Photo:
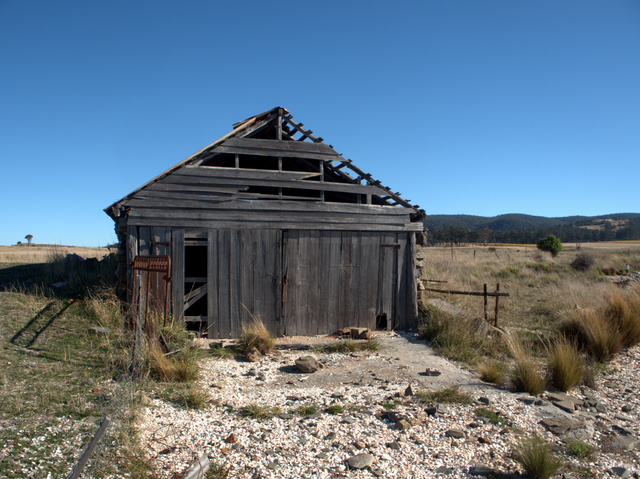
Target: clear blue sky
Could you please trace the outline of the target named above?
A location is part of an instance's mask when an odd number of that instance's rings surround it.
[[[230,131],[232,123],[280,105],[355,164],[431,214],[469,214],[491,216],[510,212],[546,216],[593,215],[640,210],[640,1],[565,0],[445,1],[391,2],[387,1],[261,2],[162,1],[0,0],[0,244],[15,244],[31,233],[36,243],[103,245],[115,241],[112,222],[102,210],[161,172]]]

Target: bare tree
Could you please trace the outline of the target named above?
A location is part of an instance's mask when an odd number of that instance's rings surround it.
[[[28,245],[31,245],[31,240],[32,242],[33,235],[29,234],[25,236],[25,240],[26,238],[28,242]]]

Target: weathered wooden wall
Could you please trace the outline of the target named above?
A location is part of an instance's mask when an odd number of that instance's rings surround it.
[[[307,335],[331,333],[341,327],[356,326],[375,329],[377,317],[384,315],[389,319],[391,328],[403,328],[413,325],[417,318],[415,280],[415,265],[412,259],[415,242],[413,232],[393,233],[288,230],[231,230],[225,229],[186,233],[188,237],[205,238],[208,250],[207,267],[207,305],[208,337],[213,338],[238,337],[242,324],[258,316],[274,335]],[[182,258],[184,253],[185,231],[177,228],[173,233],[174,274],[174,314],[177,319],[184,314],[180,300],[189,286],[184,280]]]

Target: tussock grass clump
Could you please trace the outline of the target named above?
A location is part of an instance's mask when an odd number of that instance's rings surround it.
[[[582,378],[584,369],[584,359],[579,351],[575,342],[568,339],[564,336],[558,336],[547,349],[547,356],[548,366],[552,382],[562,391],[568,391],[577,385]]]
[[[620,339],[624,347],[630,347],[640,343],[640,288],[636,288],[628,292],[625,298],[619,288],[615,287],[610,290],[607,295],[605,308],[603,314],[607,322],[618,329],[620,333]]]
[[[504,385],[506,377],[506,370],[503,362],[495,361],[488,361],[477,364],[476,368],[481,380],[490,383],[500,386]]]
[[[241,333],[238,344],[238,350],[242,353],[254,348],[264,355],[271,353],[274,350],[275,342],[272,336],[260,318],[252,316],[252,321],[248,323],[244,323],[241,329]]]
[[[247,405],[240,408],[240,415],[244,417],[248,417],[254,419],[258,419],[263,420],[272,418],[280,414],[281,410],[279,407],[275,406],[260,405],[255,403],[251,403]]]
[[[191,348],[187,348],[172,355],[165,355],[158,343],[150,343],[148,354],[148,362],[149,372],[152,378],[158,381],[169,382],[186,382],[195,381],[199,375],[199,368],[197,351]]]
[[[514,459],[522,466],[526,473],[534,479],[548,479],[555,475],[562,465],[562,461],[554,454],[550,444],[546,442],[538,436],[522,440],[518,446],[514,449],[513,454]]]
[[[416,391],[415,396],[421,401],[427,403],[448,403],[465,404],[467,405],[472,404],[473,401],[470,395],[459,390],[458,386],[450,386],[452,387],[447,387],[437,390],[430,390]]]
[[[543,392],[546,386],[546,381],[540,372],[537,364],[533,359],[529,351],[522,344],[518,338],[509,337],[508,343],[515,362],[511,372],[511,380],[516,390],[522,392],[526,392],[533,396],[538,396]]]
[[[620,330],[605,319],[600,311],[592,308],[572,310],[569,315],[560,326],[560,333],[568,338],[572,339],[597,361],[609,361],[622,349],[622,341]]]

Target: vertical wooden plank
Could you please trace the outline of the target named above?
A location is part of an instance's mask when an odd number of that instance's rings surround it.
[[[407,255],[408,249],[407,239],[408,233],[397,233],[396,235],[398,244],[401,245],[397,248],[396,263],[397,261],[396,271],[397,281],[395,302],[396,318],[397,322],[396,327],[403,330],[406,329],[407,319],[406,309],[407,283]]]
[[[313,335],[330,332],[324,330],[327,329],[319,324],[319,311],[322,306],[319,302],[319,290],[322,286],[319,282],[319,275],[321,267],[320,260],[320,251],[319,247],[320,235],[319,231],[312,230],[306,232],[305,238],[306,246],[305,256],[301,256],[301,263],[305,264],[304,273],[307,278],[306,284],[307,288],[305,294],[306,299],[305,311],[303,317],[301,317],[300,329],[304,335]]]
[[[149,245],[151,240],[151,227],[144,227],[140,226],[139,229],[138,254],[147,256],[151,254]]]
[[[134,259],[137,254],[137,249],[138,229],[134,226],[127,226],[127,242],[126,246],[127,264],[127,300],[132,303],[133,299],[132,296],[133,288],[133,271],[132,266]]]
[[[207,309],[208,325],[208,339],[220,338],[218,302],[218,231],[213,229],[208,231],[207,248],[207,291],[208,305]]]
[[[352,236],[352,232],[346,231],[341,232],[340,245],[339,277],[338,304],[338,321],[341,327],[353,325],[356,326],[355,318],[351,317],[349,313],[350,307],[350,300],[352,279],[351,277],[352,269],[351,244],[353,240]]]
[[[296,334],[297,322],[297,317],[299,316],[297,296],[299,287],[297,283],[298,281],[298,274],[297,263],[299,259],[298,251],[299,241],[299,230],[289,230],[286,245],[286,275],[287,279],[285,293],[285,311],[286,315],[284,319],[284,335],[291,336]]]
[[[319,251],[317,268],[318,286],[318,294],[317,298],[318,304],[317,320],[318,322],[318,330],[325,334],[335,333],[337,326],[337,321],[331,315],[329,311],[328,305],[331,295],[331,287],[329,281],[331,265],[331,237],[329,231],[320,231],[318,238],[318,247]]]
[[[417,275],[416,254],[417,250],[416,243],[416,236],[415,232],[409,232],[408,235],[409,245],[407,255],[407,266],[406,264],[407,274],[407,327],[416,328],[418,324],[419,312],[418,313],[417,290]]]
[[[283,336],[282,323],[283,309],[282,300],[282,286],[284,253],[283,252],[284,232],[280,230],[274,230],[272,238],[274,255],[271,261],[274,273],[272,279],[272,296],[273,300],[276,325],[276,336]]]
[[[253,242],[254,230],[238,230],[239,247],[238,278],[237,276],[238,290],[238,317],[239,325],[251,323],[251,315],[256,315],[254,300],[254,273],[255,251],[253,248]]]
[[[352,232],[350,245],[351,251],[351,281],[349,293],[349,300],[347,313],[353,322],[359,327],[363,327],[370,328],[376,326],[370,324],[367,320],[362,308],[360,291],[361,289],[361,284],[363,280],[361,276],[361,232]]]
[[[229,281],[230,259],[230,230],[218,230],[218,263],[217,278],[218,300],[218,326],[219,336],[225,338],[231,338],[230,301],[230,288]]]
[[[241,322],[240,309],[243,309],[240,303],[240,267],[242,259],[241,240],[240,230],[230,230],[230,248],[229,287],[229,293],[230,303],[229,307],[230,325],[230,329],[231,337],[239,337],[241,328]]]
[[[335,331],[342,327],[349,326],[348,324],[344,324],[343,320],[340,316],[339,306],[340,294],[340,263],[341,233],[338,231],[329,231],[329,281],[326,286],[329,290],[328,300],[326,304],[330,322],[331,330]]]
[[[287,308],[286,300],[286,296],[288,276],[288,245],[289,231],[282,230],[280,238],[280,245],[279,276],[280,285],[279,292],[279,296],[276,300],[279,305],[278,328],[278,335],[283,337],[286,333]]]
[[[295,317],[295,330],[294,335],[302,335],[306,334],[306,326],[308,309],[307,296],[309,288],[309,282],[308,255],[309,244],[308,231],[298,231],[298,250],[296,264],[296,303],[295,308],[297,313]]]
[[[377,292],[378,274],[380,251],[374,244],[373,237],[375,233],[369,232],[362,232],[361,237],[361,265],[359,281],[360,285],[359,291],[360,297],[360,315],[363,315],[366,323],[370,329],[375,329],[376,325],[375,321],[377,312]]]
[[[173,314],[175,322],[182,322],[184,319],[183,315],[184,303],[184,229],[175,228],[172,233],[172,270],[173,296],[172,300],[173,304]]]

